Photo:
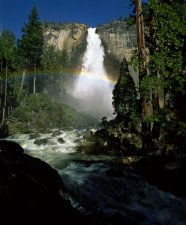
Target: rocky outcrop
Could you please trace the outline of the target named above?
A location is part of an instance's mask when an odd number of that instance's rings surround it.
[[[25,154],[23,149],[17,144],[13,142],[2,140],[4,141],[0,141],[0,216],[1,214],[0,223],[2,225],[9,225],[13,224],[17,225],[44,224],[58,224],[59,221],[68,221],[69,224],[84,224],[82,221],[81,215],[73,208],[68,200],[68,195],[62,180],[57,171],[53,169],[46,163],[38,159]]]
[[[137,123],[136,121],[132,123],[131,124],[131,128],[130,130],[126,127],[124,118],[119,118],[117,117],[113,120],[107,121],[106,119],[101,122],[102,127],[101,127],[97,131],[93,132],[87,130],[85,133],[81,142],[78,149],[80,152],[84,152],[94,154],[107,154],[111,155],[118,156],[121,158],[127,157],[131,157],[136,156],[140,152],[141,146],[141,142],[140,133],[138,133],[137,128]]]
[[[106,225],[110,224],[114,225],[131,224],[136,225],[139,223],[134,223],[132,218],[119,216],[110,214],[110,215],[100,212],[93,212],[86,215],[73,208],[68,200],[68,195],[62,180],[57,171],[53,169],[46,163],[38,159],[25,154],[21,146],[14,142],[4,141],[0,141],[0,224],[3,225],[43,225],[47,224],[52,225],[62,224],[81,225]],[[108,176],[116,176],[117,172],[109,171]],[[79,198],[83,197],[80,192]],[[92,204],[90,200],[88,204]]]
[[[104,64],[105,62],[105,67],[109,76],[113,79],[117,79],[119,75],[119,71],[121,62],[123,60],[124,56],[128,62],[130,59],[134,50],[136,49],[137,45],[137,39],[135,26],[127,27],[127,26],[126,22],[122,21],[116,21],[109,24],[103,26],[99,26],[97,29],[97,33],[98,33],[102,41],[105,51],[105,57]],[[132,67],[128,66],[135,83],[138,83],[138,76],[137,74]]]
[[[126,22],[118,21],[116,21],[111,24],[109,24],[97,28],[97,32],[99,35],[105,48],[105,53],[107,54],[111,54],[121,61],[124,56],[128,61],[130,58],[133,50],[137,47],[136,30],[134,26],[127,28],[127,26]]]
[[[105,67],[107,71],[108,76],[116,81],[119,75],[120,63],[124,57],[129,61],[131,57],[133,50],[137,47],[137,43],[136,30],[134,26],[127,28],[126,22],[120,21],[115,21],[113,23],[97,27],[96,31],[99,35],[103,44],[105,52],[105,57],[104,61]],[[57,49],[61,51],[66,50],[68,54],[71,68],[77,70],[77,69],[81,70],[82,58],[86,48],[86,41],[87,31],[88,27],[84,24],[74,23],[68,23],[60,27],[51,28],[50,26],[44,29],[44,36],[45,42],[49,45],[53,45]],[[130,66],[129,69],[136,84],[138,81],[138,76]]]
[[[71,55],[73,51],[82,45],[82,43],[84,43],[86,39],[87,30],[87,26],[83,24],[75,23],[71,23],[64,25],[59,29],[55,29],[50,27],[45,28],[44,33],[44,37],[45,41],[48,45],[52,45],[56,47],[56,49],[63,51],[64,49]]]

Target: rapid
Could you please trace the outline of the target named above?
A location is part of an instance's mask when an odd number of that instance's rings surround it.
[[[75,130],[58,131],[54,130],[46,134],[39,134],[34,139],[32,135],[26,134],[10,136],[8,140],[14,141],[20,144],[25,149],[25,153],[41,159],[49,164],[58,171],[64,182],[70,195],[71,204],[80,211],[85,214],[98,213],[107,216],[114,216],[121,219],[124,218],[129,217],[140,225],[154,225],[158,224],[163,225],[167,224],[182,225],[186,224],[186,199],[178,197],[174,194],[162,191],[155,186],[149,184],[143,177],[138,175],[123,167],[117,163],[117,157],[102,155],[92,155],[77,151],[79,145],[85,142],[84,136],[87,131],[84,129],[80,130],[74,129]],[[43,140],[40,142],[37,140]]]

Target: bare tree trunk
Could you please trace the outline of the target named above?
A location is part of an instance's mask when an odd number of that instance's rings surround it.
[[[134,0],[135,4],[136,18],[137,36],[138,40],[138,51],[140,60],[144,61],[143,62],[143,66],[140,70],[140,76],[145,75],[146,75],[146,66],[147,58],[145,42],[144,27],[143,13],[142,9],[142,5],[141,0]]]
[[[63,78],[60,78],[60,102],[59,117],[59,127],[58,125],[59,129],[61,129],[62,114],[62,96],[63,92],[64,80]]]
[[[2,126],[4,124],[5,118],[5,107],[3,105],[2,116]]]
[[[0,82],[0,119],[2,122],[3,112],[3,84],[4,83]]]
[[[7,100],[7,88],[8,74],[8,69],[7,64],[6,62],[5,73],[5,83],[4,98],[3,108],[2,117],[2,125],[4,123],[6,115]]]
[[[151,55],[154,55],[156,53],[157,49],[157,45],[156,36],[157,36],[156,31],[156,27],[154,11],[151,8],[150,13],[150,25],[149,30],[151,41],[151,47],[150,51]],[[151,97],[152,95],[152,100],[153,114],[154,114],[159,111],[161,102],[160,101],[161,92],[160,91],[160,87],[157,86],[157,87],[152,88],[152,92]],[[153,123],[152,132],[153,146],[155,149],[158,142],[160,134],[160,131],[161,125],[160,121],[154,121]],[[160,74],[158,68],[154,71],[155,73],[158,80],[160,78]],[[164,92],[163,89],[162,92]]]
[[[34,74],[33,87],[33,93],[35,96],[36,92],[36,64],[34,67]]]
[[[22,92],[24,86],[24,82],[26,73],[26,70],[24,68],[23,70],[21,83],[20,92]]]
[[[6,63],[5,76],[5,92],[4,97],[5,95],[4,100],[4,105],[6,109],[7,103],[7,89],[8,75],[8,68]]]
[[[146,69],[147,61],[147,57],[145,41],[144,26],[144,24],[142,6],[141,0],[134,0],[135,5],[136,17],[137,39],[138,37],[138,57],[142,64],[141,68],[139,70],[139,86],[141,86],[141,83],[144,77],[147,76],[147,67]],[[147,123],[146,121],[146,117],[150,116],[152,113],[152,108],[150,94],[149,92],[149,96],[141,96],[141,100],[142,118],[142,135],[141,133],[142,139],[142,149],[146,152],[150,150],[152,146],[151,124]]]
[[[34,75],[33,88],[33,93],[35,96],[36,92],[36,75]]]

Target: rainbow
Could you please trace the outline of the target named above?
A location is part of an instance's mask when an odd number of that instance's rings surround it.
[[[77,80],[78,78],[85,79],[92,79],[93,81],[97,80],[98,81],[104,81],[109,84],[113,85],[117,82],[115,81],[117,80],[109,78],[106,73],[104,76],[100,76],[92,73],[90,72],[83,72],[79,69],[72,70],[70,69],[64,69],[66,70],[54,71],[39,71],[36,73],[37,77],[42,78],[44,78],[48,76],[58,76],[60,75],[65,77],[66,78],[71,77],[75,77]],[[15,79],[18,80],[22,78],[22,72],[16,73],[18,72],[9,75],[9,80]],[[25,79],[32,79],[35,75],[33,71],[27,71],[25,75]]]

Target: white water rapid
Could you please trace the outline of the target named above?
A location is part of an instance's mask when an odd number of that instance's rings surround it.
[[[107,78],[106,72],[103,65],[104,61],[104,50],[102,44],[101,46],[101,41],[98,34],[96,34],[96,28],[89,28],[87,38],[87,48],[84,55],[83,61],[82,70],[78,78],[74,92],[74,97],[78,99],[80,103],[81,107],[81,111],[100,119],[104,116],[107,116],[109,118],[113,117],[112,115],[113,111],[112,102],[112,95],[113,85]]]
[[[115,162],[115,158],[111,156],[85,154],[76,152],[76,148],[81,144],[85,144],[85,140],[83,137],[87,131],[85,130],[78,130],[58,131],[54,130],[49,133],[41,134],[37,134],[37,137],[27,134],[17,135],[11,136],[7,139],[18,143],[25,148],[25,153],[35,157],[39,158],[48,163],[59,172],[71,197],[70,200],[73,206],[85,214],[94,212],[102,215],[106,218],[112,217],[121,221],[117,223],[108,223],[107,225],[111,224],[116,225],[127,224],[150,225],[186,225],[186,198],[182,198],[168,192],[165,192],[150,184],[143,177],[133,173]],[[111,171],[119,171],[119,174],[114,175]],[[126,218],[130,218],[130,221],[126,223]],[[132,219],[133,223],[129,223]]]

